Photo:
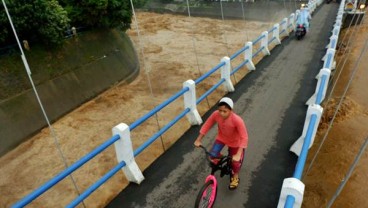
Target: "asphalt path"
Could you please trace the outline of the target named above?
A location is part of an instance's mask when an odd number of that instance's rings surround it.
[[[314,92],[317,82],[315,78],[324,63],[320,60],[326,52],[325,47],[328,43],[332,28],[337,14],[338,4],[322,4],[314,14],[311,23],[311,30],[303,40],[297,41],[292,34],[279,45],[271,51],[271,55],[263,59],[256,67],[256,71],[250,73],[236,84],[234,92],[227,95],[235,101],[235,112],[244,119],[248,129],[249,139],[249,146],[246,151],[245,160],[240,175],[241,181],[237,190],[231,191],[227,188],[229,181],[228,177],[219,178],[219,183],[217,199],[214,207],[221,208],[225,207],[229,208],[248,207],[254,208],[276,207],[278,201],[283,179],[292,176],[298,158],[288,150],[295,140],[301,135],[307,108],[305,103]],[[200,126],[193,126],[177,142],[144,171],[145,179],[140,186],[132,183],[113,199],[107,207],[116,208],[139,208],[148,207],[183,208],[194,207],[195,200],[197,193],[210,171],[201,150],[193,147],[193,143],[198,134]],[[217,130],[213,127],[204,139],[204,145],[210,147]],[[203,118],[206,119],[216,108],[212,108]]]

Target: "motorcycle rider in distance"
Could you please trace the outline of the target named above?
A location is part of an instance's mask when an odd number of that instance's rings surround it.
[[[307,4],[302,4],[301,7],[300,11],[299,16],[297,19],[297,25],[301,25],[300,24],[304,25],[305,28],[307,33],[309,32],[309,20],[311,20],[311,17],[308,6]]]

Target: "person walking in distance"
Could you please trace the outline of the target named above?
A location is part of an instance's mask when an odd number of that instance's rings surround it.
[[[193,144],[197,147],[202,146],[202,139],[216,122],[218,126],[218,132],[213,145],[210,153],[214,157],[219,157],[220,153],[224,146],[228,147],[229,154],[232,158],[232,162],[231,166],[233,171],[229,186],[229,189],[235,189],[238,187],[240,179],[239,178],[239,174],[244,158],[244,152],[248,145],[248,136],[247,129],[243,120],[240,116],[236,114],[233,110],[234,103],[231,99],[227,97],[223,97],[218,104],[218,109],[210,115],[210,116],[203,125],[200,130],[199,135]]]

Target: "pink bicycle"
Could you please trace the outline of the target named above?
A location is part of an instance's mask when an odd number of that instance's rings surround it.
[[[195,208],[212,208],[216,199],[217,195],[217,181],[214,173],[220,170],[220,176],[222,177],[225,175],[230,175],[231,178],[232,171],[231,166],[232,158],[229,156],[213,157],[211,153],[207,151],[206,147],[200,146],[205,152],[207,156],[207,159],[211,168],[211,173],[207,177],[205,181],[205,183],[200,190],[197,196],[195,203]],[[211,156],[212,160],[211,162],[210,158]]]

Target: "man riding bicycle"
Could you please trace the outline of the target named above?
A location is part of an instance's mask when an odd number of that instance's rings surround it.
[[[219,101],[218,106],[218,110],[211,114],[211,115],[203,125],[200,131],[199,135],[194,143],[195,146],[198,147],[202,145],[201,141],[206,134],[216,122],[218,125],[218,133],[216,137],[215,141],[211,150],[211,154],[215,157],[219,157],[221,151],[225,145],[228,146],[229,154],[232,158],[232,162],[231,166],[233,171],[229,187],[229,189],[236,189],[239,184],[239,174],[244,158],[244,152],[247,147],[248,143],[248,135],[246,127],[242,118],[233,111],[233,102],[229,97],[224,97]]]

